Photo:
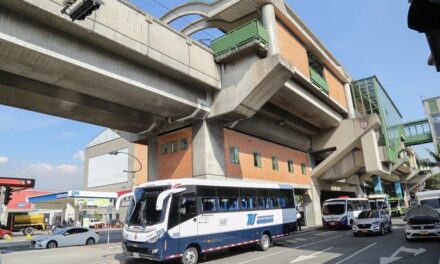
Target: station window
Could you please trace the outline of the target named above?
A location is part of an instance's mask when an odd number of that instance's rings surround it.
[[[276,156],[272,156],[272,169],[278,171],[279,169],[278,162],[278,158]]]
[[[180,140],[180,150],[186,150],[188,147],[188,143],[187,138],[183,138],[181,139]]]
[[[436,113],[440,112],[439,111],[438,107],[437,102],[436,100],[430,100],[429,102],[428,100],[429,109],[431,114]]]
[[[177,141],[173,141],[171,142],[170,143],[171,147],[171,151],[172,153],[177,152],[178,148],[177,150]]]
[[[253,153],[254,159],[254,166],[259,168],[263,167],[261,165],[261,154],[257,152],[255,152]]]
[[[230,161],[233,163],[239,164],[240,163],[239,160],[239,148],[235,146],[231,146],[230,149]]]
[[[288,160],[287,165],[288,163],[288,172],[290,173],[294,173],[294,165],[292,160]]]
[[[168,153],[168,143],[164,143],[166,144],[162,144],[161,149],[161,154],[164,155]]]
[[[303,175],[306,175],[306,164],[302,163],[301,166],[301,170]]]

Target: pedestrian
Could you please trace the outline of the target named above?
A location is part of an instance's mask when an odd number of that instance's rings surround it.
[[[296,208],[297,214],[297,230],[300,231],[301,231],[301,220],[302,216],[300,212],[299,211],[298,207]]]

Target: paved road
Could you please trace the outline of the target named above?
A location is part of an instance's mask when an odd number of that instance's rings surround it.
[[[242,249],[233,249],[211,255],[202,263],[209,264],[264,264],[268,263],[273,264],[303,263],[308,264],[322,263],[329,264],[366,264],[370,263],[381,264],[439,264],[440,254],[440,240],[428,241],[407,242],[404,237],[404,222],[399,219],[393,219],[395,227],[394,232],[383,236],[353,237],[350,231],[330,231],[320,230],[294,235],[275,243],[274,247],[265,252],[257,251],[252,248]],[[122,255],[121,245],[117,244],[77,247],[51,250],[51,254],[47,254],[48,250],[20,252],[8,254],[3,257],[6,263],[26,263],[31,254],[33,264],[60,263],[61,260],[63,264],[92,263],[128,264],[153,263],[144,260],[127,258]],[[394,259],[384,259],[393,255]]]
[[[2,254],[6,254],[14,252],[26,251],[31,250],[37,250],[35,249],[31,249],[30,246],[30,241],[24,241],[14,242],[12,239],[10,243],[4,243],[4,242],[0,244],[0,253]],[[121,242],[122,238],[122,230],[110,230],[109,235],[109,239],[110,243],[112,243]],[[107,231],[105,230],[99,230],[100,238],[98,244],[102,244],[107,243]],[[37,237],[39,236],[34,236]]]

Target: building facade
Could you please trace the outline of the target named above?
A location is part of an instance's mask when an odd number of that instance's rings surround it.
[[[131,191],[133,187],[147,181],[147,176],[148,166],[147,162],[148,148],[144,145],[130,143],[110,129],[106,129],[95,138],[87,144],[85,151],[84,173],[83,188],[85,191],[98,192],[115,192],[119,194],[123,194]],[[108,198],[106,203],[102,203],[102,206],[97,205],[91,206],[84,206],[83,208],[90,217],[104,219],[107,214]],[[109,219],[116,219],[122,221],[125,219],[126,209],[126,205],[118,212],[113,210]]]
[[[340,196],[365,196],[375,183],[384,181],[395,186],[402,184],[407,195],[412,180],[422,181],[426,175],[418,167],[415,154],[404,142],[402,115],[376,77],[368,78],[354,82],[349,74],[332,54],[283,0],[258,1],[238,0],[222,0],[209,3],[193,2],[182,5],[164,14],[160,21],[145,13],[152,25],[158,24],[169,29],[172,22],[189,14],[199,14],[201,18],[190,23],[179,32],[173,31],[177,36],[186,38],[186,45],[197,45],[190,38],[196,31],[214,27],[226,33],[211,42],[211,47],[207,49],[213,56],[205,59],[194,58],[191,62],[193,67],[206,66],[202,72],[189,70],[192,75],[219,75],[220,84],[206,88],[198,82],[194,82],[194,91],[184,94],[192,97],[197,96],[197,108],[178,118],[169,117],[165,120],[153,118],[152,124],[139,133],[116,131],[110,139],[89,144],[86,153],[86,189],[113,191],[129,189],[130,181],[118,174],[102,173],[98,176],[94,176],[92,159],[116,150],[125,150],[135,154],[136,145],[126,141],[148,145],[148,172],[148,181],[174,178],[235,179],[292,184],[295,188],[298,201],[304,211],[306,224],[311,226],[321,224],[321,201]],[[165,117],[170,110],[179,111],[179,107],[167,108],[166,104],[178,100],[157,101],[157,109],[165,109],[160,115]],[[172,49],[177,61],[186,61],[188,54],[186,49]],[[163,34],[163,43],[171,44],[173,38]],[[113,173],[122,171],[112,160]],[[101,181],[100,177],[106,178],[109,182]]]

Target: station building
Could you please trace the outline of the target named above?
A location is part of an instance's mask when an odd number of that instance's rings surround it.
[[[402,115],[376,76],[355,81],[333,55],[284,1],[278,0],[252,1],[221,0],[212,3],[192,2],[175,8],[154,21],[169,28],[173,21],[190,14],[197,14],[201,18],[191,22],[178,33],[189,37],[200,30],[215,27],[226,33],[211,43],[216,70],[221,75],[221,90],[205,90],[208,100],[201,103],[210,109],[206,113],[198,109],[185,118],[156,124],[143,133],[133,134],[117,130],[109,137],[101,135],[86,147],[85,190],[125,191],[145,180],[151,181],[163,179],[190,178],[215,179],[236,179],[285,183],[292,184],[304,211],[306,224],[311,226],[321,224],[321,202],[326,199],[341,196],[363,197],[368,192],[374,192],[383,183],[393,186],[396,192],[408,196],[409,188],[418,189],[430,174],[429,170],[420,169],[416,155],[410,146],[421,142],[415,141],[406,145],[405,129],[414,124],[404,124]],[[132,178],[115,174],[134,167],[116,167],[116,160],[103,160],[109,158],[108,153],[115,150],[130,153],[146,161],[147,170]],[[111,166],[113,172],[93,171],[93,164],[102,157],[101,165]],[[132,164],[135,159],[128,157],[123,164]],[[97,179],[102,179],[101,185],[95,185]]]

